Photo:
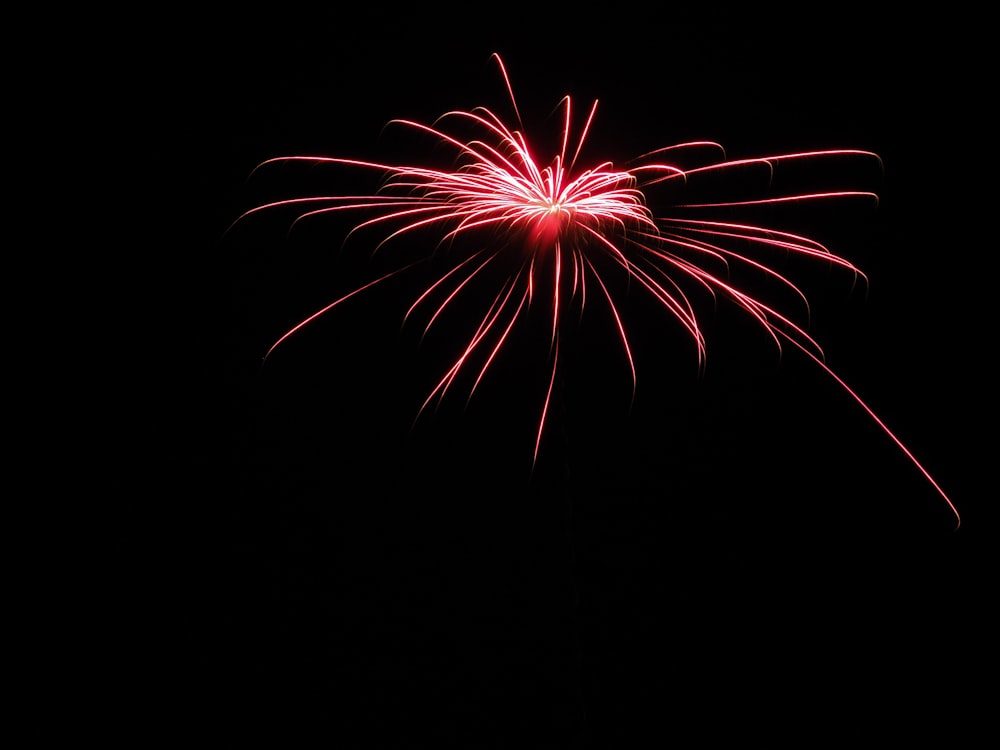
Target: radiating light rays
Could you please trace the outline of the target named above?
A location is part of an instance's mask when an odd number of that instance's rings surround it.
[[[582,167],[586,141],[597,111],[596,100],[574,134],[574,106],[569,95],[562,99],[557,153],[541,162],[528,141],[509,76],[499,56],[495,56],[517,122],[512,127],[488,108],[448,111],[430,125],[402,118],[389,124],[427,135],[452,153],[447,169],[322,156],[289,156],[265,160],[254,172],[281,163],[300,162],[382,175],[382,184],[376,193],[317,195],[273,201],[248,210],[237,221],[281,207],[299,210],[292,226],[327,214],[348,213],[362,216],[347,236],[374,229],[380,236],[372,252],[391,252],[395,242],[433,240],[424,257],[446,257],[446,269],[415,297],[403,322],[423,314],[423,337],[450,314],[468,321],[470,332],[419,409],[418,415],[445,397],[467,376],[466,399],[480,388],[500,352],[527,323],[531,306],[545,304],[549,345],[545,393],[540,395],[531,465],[538,461],[560,365],[561,331],[594,305],[611,317],[635,396],[639,376],[622,307],[622,281],[645,292],[684,329],[694,345],[699,366],[704,366],[707,344],[692,295],[699,292],[730,301],[755,321],[780,350],[792,345],[830,375],[897,445],[946,502],[958,521],[958,511],[941,487],[881,419],[824,361],[823,348],[808,334],[809,300],[803,289],[776,267],[779,260],[793,256],[843,270],[853,282],[867,280],[859,268],[809,236],[738,219],[748,208],[861,200],[877,203],[876,193],[859,189],[775,191],[774,174],[785,165],[864,159],[882,168],[878,154],[858,149],[813,150],[729,160],[722,145],[711,141],[690,141],[649,151],[621,168],[609,161]],[[288,330],[268,349],[265,359],[284,341],[346,301],[418,264],[420,260],[402,265],[340,297]],[[717,199],[691,197],[693,183],[710,176],[735,183],[759,171],[754,195],[738,190]],[[796,303],[791,311],[741,288],[734,272],[754,274],[785,289]],[[494,284],[494,292],[482,295],[483,281]]]

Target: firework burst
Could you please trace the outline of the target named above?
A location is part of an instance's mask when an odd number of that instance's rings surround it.
[[[882,167],[877,153],[854,149],[811,150],[744,159],[729,159],[722,145],[709,141],[688,141],[649,152],[619,168],[609,161],[583,168],[580,158],[597,109],[595,100],[574,132],[575,111],[568,95],[559,104],[561,127],[554,157],[542,162],[527,138],[510,79],[499,55],[492,55],[503,79],[516,124],[513,128],[486,107],[445,112],[432,124],[393,119],[389,124],[426,134],[450,152],[451,162],[445,169],[320,156],[287,156],[266,160],[254,170],[294,161],[381,174],[381,188],[370,194],[312,195],[269,202],[245,212],[236,222],[265,211],[291,207],[299,212],[292,226],[311,218],[344,212],[364,215],[348,236],[366,230],[382,231],[376,251],[399,240],[434,233],[432,256],[446,255],[447,268],[416,296],[404,319],[424,314],[425,333],[454,311],[460,299],[472,298],[481,305],[465,339],[418,411],[418,415],[447,395],[461,377],[467,378],[467,398],[478,389],[504,345],[527,323],[529,307],[544,305],[549,351],[531,462],[537,461],[559,371],[561,330],[589,305],[600,306],[611,318],[635,396],[637,377],[632,347],[616,293],[622,277],[645,292],[686,331],[694,345],[699,366],[705,366],[706,342],[691,296],[697,290],[731,301],[754,320],[780,350],[789,345],[804,354],[843,388],[902,451],[960,519],[956,507],[926,469],[869,406],[825,362],[823,350],[805,329],[810,306],[803,290],[773,266],[773,258],[795,256],[842,269],[855,280],[866,280],[860,269],[812,238],[735,218],[742,208],[843,200],[878,201],[876,193],[859,190],[808,191],[706,200],[689,198],[695,181],[723,174],[732,186],[749,173],[770,182],[778,165],[866,159]],[[771,281],[795,298],[798,312],[792,313],[745,291],[733,278],[747,272]],[[414,265],[410,262],[358,287],[304,319],[278,338],[264,356],[321,316]],[[484,278],[494,284],[492,294],[483,298],[477,285]],[[647,199],[654,195],[666,197],[662,208]]]

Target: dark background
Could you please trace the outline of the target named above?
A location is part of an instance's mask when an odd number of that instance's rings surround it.
[[[984,69],[975,16],[887,18],[832,4],[791,15],[757,10],[511,10],[241,10],[228,16],[166,15],[145,20],[162,42],[124,57],[149,61],[137,86],[118,81],[145,186],[135,250],[151,262],[151,288],[164,292],[144,337],[154,344],[148,407],[125,412],[125,430],[154,428],[129,491],[151,517],[135,546],[153,554],[151,636],[138,663],[154,687],[140,698],[149,733],[207,731],[218,741],[314,734],[336,747],[620,747],[697,736],[700,742],[887,739],[980,727],[993,663],[991,540],[993,416],[992,301],[985,281],[991,248]],[[538,467],[530,474],[530,452],[545,364],[528,356],[506,359],[465,410],[462,392],[411,430],[414,414],[446,361],[399,323],[419,284],[402,280],[327,316],[260,365],[264,351],[291,325],[367,278],[363,242],[338,251],[346,224],[333,222],[287,236],[287,215],[225,230],[243,212],[271,194],[309,190],[279,172],[247,177],[264,158],[295,154],[422,159],[381,129],[394,116],[429,122],[448,109],[486,105],[506,113],[505,91],[489,56],[504,56],[522,114],[538,128],[566,92],[582,108],[600,99],[591,148],[617,163],[647,150],[691,139],[717,139],[736,157],[836,146],[875,150],[884,160],[877,211],[855,206],[809,217],[806,229],[860,266],[870,277],[867,297],[840,275],[810,275],[815,332],[833,369],[861,394],[927,467],[964,514],[961,530],[933,488],[837,384],[792,350],[778,362],[771,344],[730,309],[707,310],[708,370],[697,376],[693,349],[670,321],[636,299],[633,321],[640,384],[630,409],[628,376],[612,340],[575,338]],[[313,174],[308,189],[345,184]]]

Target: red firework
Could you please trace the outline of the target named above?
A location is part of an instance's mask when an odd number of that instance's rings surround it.
[[[695,288],[732,301],[766,331],[780,351],[787,343],[803,353],[839,384],[899,448],[941,496],[960,523],[955,505],[926,469],[869,406],[825,363],[822,347],[790,315],[738,288],[730,278],[735,268],[767,277],[792,293],[808,314],[808,302],[800,287],[767,263],[768,254],[794,255],[836,266],[863,280],[865,275],[847,260],[807,236],[740,221],[704,218],[706,210],[851,198],[878,202],[876,193],[856,190],[805,192],[745,200],[669,202],[669,214],[647,204],[647,190],[655,185],[658,191],[689,186],[694,176],[764,170],[769,178],[778,164],[848,158],[871,160],[882,168],[878,154],[856,149],[812,150],[745,159],[728,159],[720,143],[695,140],[658,149],[632,160],[625,170],[607,162],[583,169],[577,164],[597,110],[595,100],[576,136],[572,136],[572,98],[562,98],[560,143],[554,158],[542,168],[526,137],[510,79],[499,55],[494,54],[518,125],[513,129],[486,107],[445,112],[432,126],[405,119],[389,122],[430,135],[455,153],[449,170],[320,156],[291,156],[269,159],[257,167],[292,162],[353,168],[386,175],[375,194],[299,197],[267,203],[245,212],[236,222],[263,211],[290,206],[302,209],[295,222],[334,212],[362,212],[369,215],[350,232],[379,227],[386,233],[376,248],[419,231],[437,231],[437,247],[465,238],[448,269],[416,298],[404,318],[421,308],[428,314],[427,330],[472,287],[473,280],[503,268],[495,296],[486,303],[472,333],[419,410],[444,397],[462,372],[472,375],[471,396],[537,296],[549,307],[551,345],[547,388],[541,402],[532,460],[536,462],[559,366],[560,329],[570,317],[565,313],[572,307],[580,311],[593,296],[612,316],[635,393],[636,371],[627,331],[607,277],[612,268],[640,287],[681,324],[696,345],[699,366],[704,364],[705,339],[689,294]],[[274,342],[264,359],[292,335],[354,296],[409,268],[411,263],[356,288],[298,323]]]

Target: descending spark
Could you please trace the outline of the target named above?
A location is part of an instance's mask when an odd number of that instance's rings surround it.
[[[669,213],[656,211],[647,203],[647,191],[686,187],[697,176],[763,169],[769,182],[778,164],[848,158],[882,161],[874,152],[854,149],[815,150],[729,160],[722,145],[711,141],[690,141],[647,152],[621,170],[608,161],[583,170],[576,167],[596,113],[596,100],[577,135],[573,136],[571,97],[562,98],[562,125],[558,151],[547,166],[540,166],[527,140],[508,74],[499,55],[494,55],[517,121],[514,129],[486,107],[445,112],[433,125],[396,119],[389,123],[427,134],[454,150],[454,162],[448,170],[324,156],[291,156],[269,159],[257,167],[293,162],[353,168],[388,175],[376,194],[314,196],[285,199],[257,206],[236,220],[283,206],[300,209],[293,225],[313,217],[339,212],[363,212],[369,215],[348,234],[379,227],[385,233],[375,250],[397,239],[433,229],[438,247],[465,239],[466,252],[413,302],[404,319],[433,304],[424,334],[467,293],[474,281],[492,272],[500,280],[498,290],[463,347],[421,406],[417,416],[444,396],[468,367],[478,368],[468,396],[478,387],[502,347],[540,294],[548,305],[549,374],[536,431],[531,465],[537,461],[559,367],[560,328],[570,305],[578,305],[580,313],[588,300],[588,285],[596,284],[598,302],[608,308],[630,373],[633,397],[638,383],[628,332],[607,279],[609,267],[646,291],[682,326],[695,344],[699,366],[704,366],[706,343],[688,289],[701,289],[713,296],[727,298],[759,324],[779,349],[789,344],[810,358],[855,400],[931,484],[961,523],[957,507],[919,461],[858,394],[826,365],[822,348],[790,315],[738,288],[729,276],[736,266],[772,279],[799,299],[808,318],[810,304],[801,288],[766,262],[769,251],[803,257],[844,269],[856,279],[866,280],[860,269],[819,242],[802,235],[727,218],[702,218],[712,209],[745,207],[848,199],[879,200],[873,191],[843,190],[668,204]],[[302,328],[356,295],[408,269],[412,263],[356,288],[302,321],[276,340],[264,357]],[[471,139],[457,134],[462,125],[479,134]]]

